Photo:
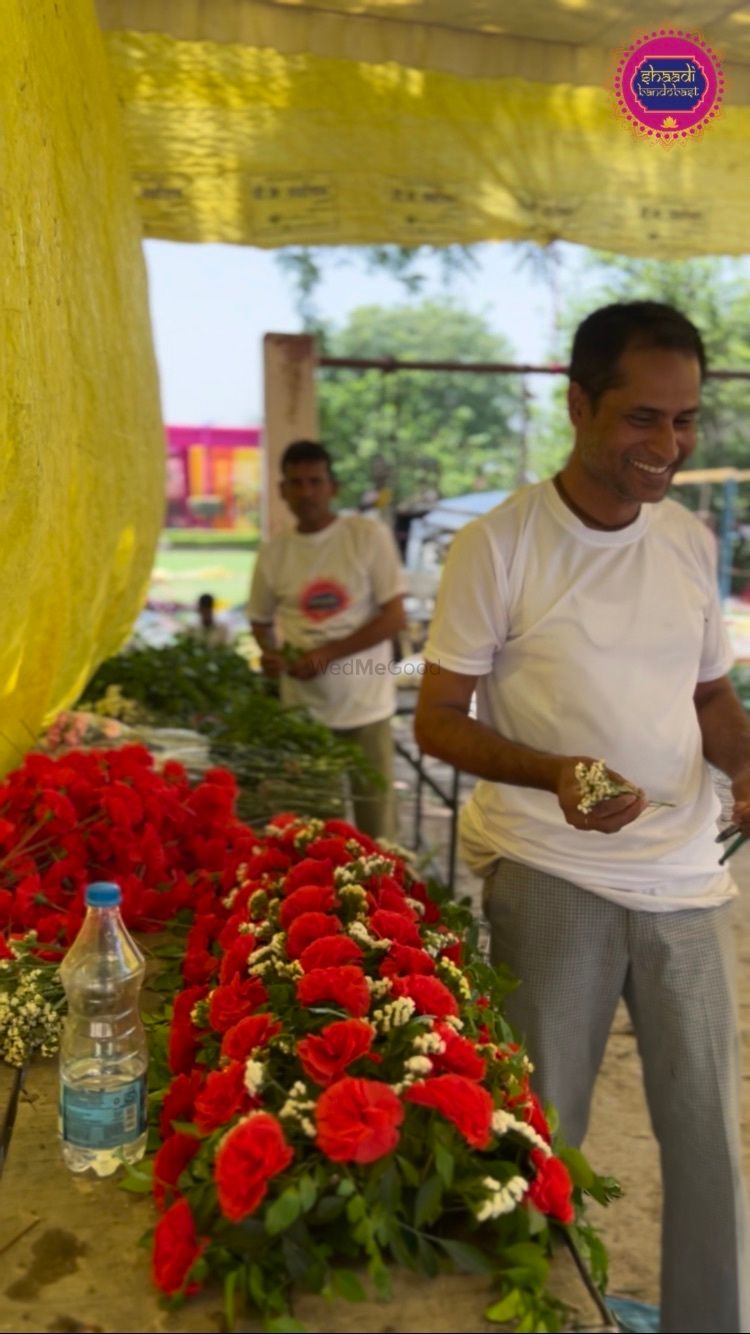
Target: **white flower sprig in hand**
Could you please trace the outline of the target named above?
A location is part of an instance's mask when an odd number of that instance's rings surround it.
[[[636,787],[611,774],[603,760],[597,760],[588,765],[582,761],[577,764],[574,771],[580,793],[577,809],[587,815],[601,802],[610,798],[628,794],[639,796],[641,791]],[[648,801],[648,806],[670,806],[674,803]]]

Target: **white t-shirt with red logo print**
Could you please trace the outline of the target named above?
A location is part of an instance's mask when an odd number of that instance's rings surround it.
[[[393,537],[383,523],[356,515],[340,517],[320,532],[304,534],[294,530],[280,534],[261,546],[253,575],[248,611],[249,620],[264,623],[277,622],[283,643],[305,651],[334,639],[344,638],[371,620],[383,605],[405,591],[405,578]],[[395,710],[395,685],[390,641],[383,641],[362,652],[331,662],[323,673],[306,681],[283,674],[281,678],[281,702],[286,706],[305,706],[316,719],[337,730],[362,726],[391,716]]]

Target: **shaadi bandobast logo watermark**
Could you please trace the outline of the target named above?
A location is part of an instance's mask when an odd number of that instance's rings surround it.
[[[636,131],[663,143],[686,141],[710,125],[718,113],[724,90],[724,76],[717,56],[698,34],[670,28],[661,28],[639,38],[625,50],[617,65],[615,87],[618,109]]]

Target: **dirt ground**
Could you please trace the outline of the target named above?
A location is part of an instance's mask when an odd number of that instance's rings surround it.
[[[610,1293],[658,1305],[661,1198],[658,1153],[651,1131],[640,1075],[640,1067],[635,1040],[626,1010],[622,1005],[616,1016],[596,1090],[589,1133],[583,1148],[597,1171],[617,1178],[623,1189],[623,1198],[595,1214],[610,1255]],[[739,968],[740,1017],[743,1045],[743,1136],[745,1177],[750,1182],[750,944],[750,842],[732,857],[732,870],[740,891],[736,915]],[[446,877],[451,812],[431,793],[425,790],[422,826],[425,845],[435,853],[435,868],[442,878]],[[409,847],[414,825],[413,775],[403,759],[398,766],[400,841]],[[456,895],[470,895],[478,904],[479,884],[458,862]],[[450,771],[431,764],[430,773],[447,788]],[[471,780],[462,780],[462,798],[471,790]],[[406,724],[402,736],[409,736]]]

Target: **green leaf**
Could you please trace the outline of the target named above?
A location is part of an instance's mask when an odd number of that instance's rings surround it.
[[[398,1222],[395,1218],[390,1218],[389,1225],[387,1244],[396,1263],[408,1269],[413,1269],[415,1264],[415,1254],[409,1250],[407,1243],[406,1236]]]
[[[153,1188],[153,1160],[138,1166],[130,1166],[126,1168],[126,1174],[118,1183],[119,1188],[135,1194],[149,1194]]]
[[[346,1198],[354,1194],[356,1188],[353,1182],[348,1178],[343,1178],[339,1183],[336,1192],[338,1196]]]
[[[389,1215],[396,1212],[399,1206],[401,1197],[401,1184],[398,1171],[394,1162],[390,1161],[381,1178],[379,1186],[380,1199],[384,1208]]]
[[[594,1173],[592,1182],[588,1189],[589,1195],[599,1203],[606,1206],[614,1199],[622,1197],[622,1189],[619,1182],[611,1177],[600,1177]]]
[[[352,1271],[344,1269],[334,1269],[331,1275],[332,1284],[338,1294],[345,1299],[351,1302],[364,1302],[366,1298],[366,1293],[360,1281]]]
[[[326,1196],[319,1200],[315,1209],[314,1217],[315,1221],[323,1223],[332,1221],[341,1215],[346,1206],[344,1200],[333,1196]]]
[[[495,1272],[496,1266],[480,1249],[467,1243],[440,1238],[440,1244],[459,1271],[477,1275],[490,1275]]]
[[[523,1304],[522,1295],[518,1289],[513,1289],[503,1298],[486,1309],[484,1313],[486,1319],[492,1322],[501,1323],[506,1323],[515,1318],[518,1314]]]
[[[366,1211],[365,1201],[361,1195],[354,1195],[349,1201],[346,1207],[347,1217],[351,1223],[355,1223],[364,1218]]]
[[[539,1324],[534,1311],[530,1311],[516,1324],[516,1334],[538,1334],[538,1331],[542,1330],[546,1327]]]
[[[543,1233],[547,1233],[549,1229],[548,1218],[531,1203],[526,1206],[526,1220],[528,1232],[530,1237],[539,1236]]]
[[[272,1236],[281,1233],[291,1226],[299,1217],[301,1210],[301,1202],[297,1190],[293,1187],[289,1187],[267,1208],[265,1216],[265,1227],[268,1234]]]
[[[418,1187],[420,1183],[420,1177],[419,1172],[412,1162],[398,1154],[396,1160],[403,1176],[408,1185],[414,1187]]]
[[[421,1233],[417,1233],[418,1256],[419,1264],[423,1272],[430,1277],[435,1277],[439,1271],[439,1260],[437,1252]]]
[[[541,1258],[546,1264],[546,1259],[538,1245],[530,1241],[522,1241],[510,1245],[504,1248],[502,1254],[503,1263],[510,1261],[511,1263],[535,1266]]]
[[[557,1155],[568,1169],[574,1185],[588,1191],[594,1182],[594,1173],[583,1153],[576,1148],[568,1146],[560,1146],[557,1151]]]
[[[274,1318],[266,1323],[265,1328],[268,1334],[307,1334],[307,1327],[289,1314],[285,1314]]]
[[[239,1248],[244,1251],[255,1250],[266,1243],[266,1233],[262,1218],[250,1216],[246,1218],[240,1223],[234,1225],[224,1222],[217,1226],[216,1236],[232,1250]]]
[[[201,1139],[205,1138],[204,1132],[199,1129],[193,1122],[181,1121],[172,1121],[173,1131],[196,1138]]]
[[[241,1267],[226,1274],[224,1281],[224,1314],[228,1331],[234,1331],[236,1323],[236,1290],[238,1279],[243,1275],[243,1268]]]
[[[281,1247],[286,1267],[293,1282],[307,1284],[310,1273],[317,1265],[314,1248],[310,1235],[304,1227],[301,1230],[301,1237],[288,1233],[282,1237]]]
[[[316,1201],[317,1197],[317,1187],[314,1180],[309,1174],[305,1174],[300,1180],[297,1187],[299,1193],[301,1208],[302,1212],[307,1212],[312,1208]]]
[[[424,1182],[418,1191],[415,1204],[414,1217],[415,1226],[419,1228],[425,1223],[430,1224],[437,1218],[441,1210],[443,1189],[443,1183],[438,1174],[434,1174]]]
[[[438,1142],[435,1146],[435,1162],[437,1172],[446,1189],[450,1189],[452,1184],[455,1164],[455,1159],[452,1153],[445,1146]]]
[[[375,1256],[371,1259],[368,1269],[374,1284],[377,1296],[383,1301],[389,1301],[392,1297],[392,1288],[390,1276],[388,1269],[379,1256]]]
[[[578,1248],[585,1264],[587,1264],[594,1283],[601,1292],[606,1292],[608,1273],[608,1256],[606,1248],[594,1227],[590,1225],[579,1223],[570,1226],[568,1230],[573,1245]]]
[[[606,1284],[608,1273],[608,1252],[601,1238],[592,1230],[588,1237],[588,1250],[590,1271],[595,1283],[603,1289]]]
[[[257,1308],[262,1309],[264,1304],[265,1288],[263,1272],[260,1266],[256,1263],[252,1263],[249,1268],[248,1277],[248,1293],[252,1301]]]

